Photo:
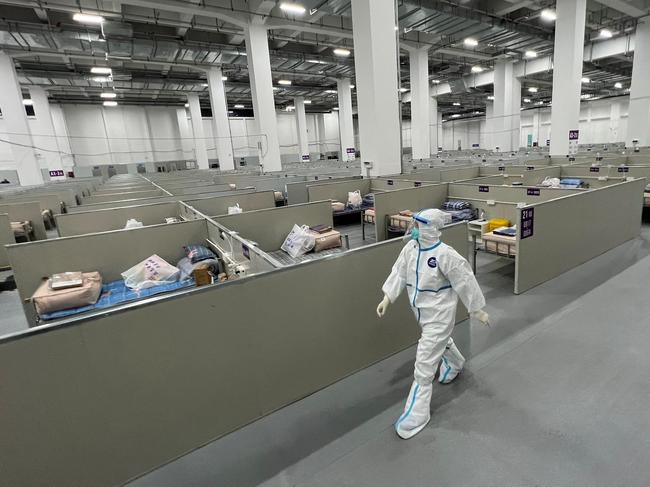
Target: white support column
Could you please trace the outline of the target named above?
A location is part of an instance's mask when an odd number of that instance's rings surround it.
[[[233,148],[230,129],[227,104],[222,71],[221,67],[214,67],[207,70],[207,75],[215,138],[217,156],[219,160],[220,169],[224,171],[235,170],[233,154]]]
[[[410,71],[411,105],[411,132],[412,160],[418,160],[430,158],[430,133],[429,129],[430,121],[430,92],[428,77],[428,48],[409,50]]]
[[[179,133],[181,140],[181,144],[180,144],[182,153],[181,158],[184,159],[189,159],[193,157],[192,144],[192,132],[189,125],[187,115],[187,109],[184,107],[178,107],[176,110]]]
[[[631,148],[633,139],[638,139],[640,147],[650,146],[650,84],[647,80],[650,80],[650,17],[644,17],[638,21],[636,31],[635,44],[628,116],[626,146]]]
[[[325,117],[323,113],[316,114],[317,141],[317,145],[319,154],[324,154],[327,150],[326,134],[325,123]]]
[[[21,185],[34,185],[43,183],[42,173],[33,146],[33,142],[24,106],[22,100],[22,95],[13,61],[5,52],[0,51],[0,106],[6,127],[15,135],[7,134],[6,138],[10,143],[15,166]]]
[[[398,85],[398,71],[395,0],[355,0],[351,3],[352,9],[353,34],[355,53],[354,57],[355,63],[361,158],[374,164],[369,174],[375,176],[400,173],[402,169],[402,161],[399,94]]]
[[[619,101],[615,100],[610,104],[610,108],[609,137],[608,140],[609,143],[615,143],[620,141],[620,125],[621,105]]]
[[[340,150],[340,161],[346,161],[355,160],[356,152],[354,137],[354,131],[352,105],[351,84],[350,79],[337,79],[338,102],[339,112],[338,110],[339,126]]]
[[[429,118],[430,150],[430,154],[433,155],[437,154],[438,150],[438,146],[440,145],[438,134],[440,126],[440,123],[438,119],[438,112],[437,97],[429,97]]]
[[[485,136],[485,148],[489,150],[496,150],[496,147],[498,147],[498,143],[496,140],[495,131],[494,108],[494,103],[488,100],[486,103],[486,113]]]
[[[188,94],[187,96],[192,124],[195,155],[197,163],[197,167],[200,169],[209,169],[209,164],[207,151],[200,106],[198,95],[192,94]]]
[[[299,160],[303,162],[310,162],[309,151],[309,146],[306,116],[304,98],[302,97],[296,97],[294,100],[298,137],[298,144]]]
[[[540,147],[543,145],[540,140],[540,108],[533,110],[532,133],[532,141],[537,143]]]
[[[584,46],[586,7],[586,0],[558,0],[556,6],[557,17],[555,31],[553,83],[551,122],[552,129],[550,151],[550,156],[566,156],[569,151],[569,130],[578,130],[579,126],[581,84]]]
[[[514,74],[513,61],[495,61],[494,79],[493,128],[494,134],[492,140],[494,145],[499,147],[501,152],[506,152],[518,149],[519,143],[519,133],[521,94],[521,84]]]
[[[282,168],[273,90],[273,85],[268,44],[267,31],[264,25],[252,22],[245,27],[245,39],[247,55],[249,76],[256,124],[259,131],[258,136],[253,142],[261,142],[260,163],[265,171],[281,171]]]
[[[46,91],[43,88],[34,86],[29,88],[30,97],[32,101],[36,119],[33,128],[33,132],[38,136],[32,136],[36,146],[42,149],[41,154],[45,167],[49,170],[63,170],[63,165],[61,155],[60,155],[49,102]],[[65,176],[55,178],[64,180]]]

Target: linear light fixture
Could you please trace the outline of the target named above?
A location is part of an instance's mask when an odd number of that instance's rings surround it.
[[[553,22],[557,19],[557,15],[555,11],[551,9],[544,9],[541,13],[540,15],[542,19],[548,22]]]
[[[524,56],[529,59],[538,57],[537,56],[537,52],[532,50],[529,50],[525,52]]]
[[[103,104],[103,106],[108,107],[114,107],[118,105],[117,101],[104,101]]]
[[[79,13],[75,13],[73,16],[73,20],[77,22],[89,24],[99,24],[103,23],[105,19],[101,16],[89,14]]]
[[[235,104],[234,107],[236,109],[243,109],[245,108],[243,104]]]
[[[287,2],[282,2],[280,5],[280,9],[287,13],[298,15],[302,15],[306,12],[306,8],[300,4]]]
[[[291,80],[281,79],[282,80],[278,80],[278,84],[285,86],[289,86],[293,83],[292,82]]]
[[[469,37],[464,39],[464,45],[470,47],[474,47],[478,46],[478,42],[476,39]]]
[[[104,99],[113,99],[117,97],[117,94],[113,92],[104,92],[100,94],[100,97]]]
[[[90,72],[93,74],[111,74],[113,70],[109,67],[105,67],[95,66],[91,68]]]
[[[471,71],[473,73],[479,73],[483,71],[483,68],[481,66],[475,65],[476,66],[472,66]]]
[[[24,106],[32,106],[33,104],[33,100],[31,99],[23,99],[22,101]]]
[[[333,51],[334,54],[338,56],[345,57],[349,56],[351,52],[350,51],[350,50],[343,48],[335,48]]]

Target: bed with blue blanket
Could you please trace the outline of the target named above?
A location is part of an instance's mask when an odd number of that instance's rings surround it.
[[[68,317],[87,312],[115,307],[130,302],[141,300],[152,296],[195,286],[194,279],[190,278],[183,280],[164,284],[136,291],[127,287],[123,280],[119,280],[103,284],[100,296],[98,300],[95,304],[75,308],[56,311],[40,315],[41,321],[49,321]]]

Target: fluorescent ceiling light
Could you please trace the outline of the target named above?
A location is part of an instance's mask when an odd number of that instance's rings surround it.
[[[453,106],[460,106],[462,105],[458,102],[453,102]]]
[[[440,84],[440,80],[432,80],[432,83],[435,84]]]
[[[617,89],[622,89],[623,87],[622,83],[618,82],[617,81],[614,85],[614,88]]]
[[[279,90],[281,88],[277,87],[274,86],[272,87],[273,91]]]
[[[584,93],[586,94],[581,94],[581,99],[588,99],[592,97],[592,95],[588,93]]]
[[[473,73],[479,73],[483,71],[483,68],[480,66],[472,66],[471,71]]]
[[[398,90],[403,93],[405,92],[408,92],[409,90],[410,89],[406,88],[403,87]]]
[[[227,81],[228,79],[228,77],[226,76],[222,76],[221,80],[223,81]]]
[[[112,72],[111,68],[107,67],[100,67],[96,66],[91,68],[90,72],[93,74],[111,74]]]
[[[582,77],[581,80],[582,83],[590,83],[591,80],[590,79],[586,77]]]
[[[119,104],[115,101],[104,101],[103,104],[103,106],[110,107],[114,107],[118,105]]]
[[[469,37],[464,39],[464,45],[470,47],[475,47],[478,45],[478,41],[476,39]]]
[[[208,87],[210,85],[207,83],[202,83],[203,88],[204,87]]]
[[[280,9],[284,11],[285,12],[290,13],[296,15],[301,15],[305,13],[307,9],[303,6],[299,4],[295,3],[284,2],[280,4]]]
[[[355,87],[355,85],[351,84],[350,87],[350,89],[354,89]]]
[[[530,103],[531,101],[532,100],[528,98],[524,98],[523,101],[525,103]]]
[[[310,104],[313,102],[310,100],[304,100],[304,104]]]
[[[531,58],[536,58],[537,56],[537,52],[532,50],[529,50],[525,52],[525,57],[530,59]]]
[[[557,19],[557,15],[555,11],[550,9],[544,9],[541,13],[541,18],[546,21],[551,22],[555,21]]]
[[[332,110],[338,111],[340,109],[337,107],[333,107]]]
[[[496,98],[492,95],[488,95],[487,98],[489,100],[493,100]]]
[[[110,82],[110,78],[106,77],[101,77],[102,76],[98,77],[94,77],[93,76],[92,81],[99,83],[103,83]]]
[[[451,117],[454,118],[458,118],[461,116],[458,114],[452,114]]]
[[[613,34],[611,30],[604,28],[605,29],[601,29],[599,35],[602,38],[609,38],[613,37]]]
[[[185,108],[189,108],[189,103],[185,103],[184,106]]]
[[[81,23],[94,24],[100,24],[104,22],[104,18],[100,16],[96,15],[79,13],[75,13],[73,16],[73,20]]]
[[[316,64],[328,64],[327,62],[322,60],[316,59],[309,59],[305,62]]]
[[[535,104],[539,105],[543,105],[545,103],[543,101],[539,101]]]
[[[290,86],[292,83],[292,81],[290,80],[282,79],[278,81],[278,84],[286,86]]]
[[[291,105],[290,105],[285,108],[286,111],[291,111],[295,109],[295,106]]]
[[[113,92],[105,92],[100,94],[100,97],[106,99],[112,99],[117,97],[117,94]]]
[[[324,91],[326,92],[324,93],[335,94],[337,93],[337,90],[331,89],[329,89]]]
[[[236,109],[241,109],[245,108],[243,104],[235,104],[234,107]]]
[[[346,57],[350,55],[350,50],[343,48],[337,48],[333,50],[333,53],[338,56]]]
[[[34,105],[33,104],[33,100],[31,99],[22,99],[23,105],[30,106]]]
[[[536,93],[538,92],[538,88],[536,87],[529,87],[528,90],[530,93]]]
[[[397,27],[396,25],[394,28],[395,31],[398,31],[399,29],[398,25]]]

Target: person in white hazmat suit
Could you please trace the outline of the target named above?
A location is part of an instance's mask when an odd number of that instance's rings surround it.
[[[404,439],[408,439],[420,432],[430,420],[430,404],[435,373],[440,362],[439,382],[450,383],[462,370],[465,360],[451,337],[455,321],[458,296],[470,313],[471,317],[487,325],[489,318],[484,310],[485,300],[468,261],[452,248],[440,241],[441,228],[451,220],[450,215],[438,209],[426,209],[415,215],[411,231],[406,237],[409,241],[402,250],[382,288],[384,297],[377,308],[378,317],[383,317],[389,305],[395,301],[404,289],[408,290],[409,301],[422,331],[417,347],[414,378],[403,412],[395,424],[397,434]]]

